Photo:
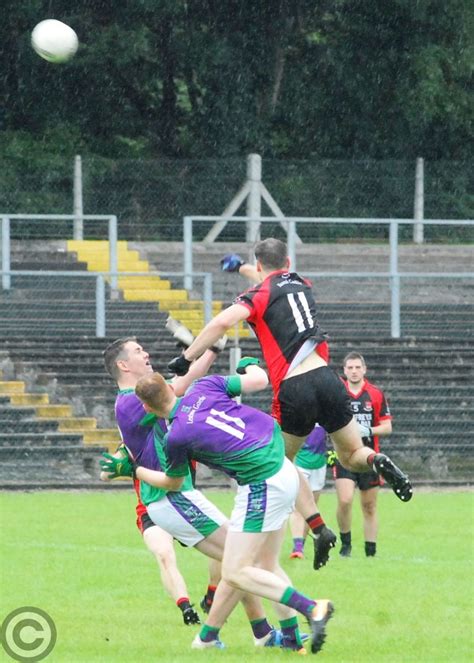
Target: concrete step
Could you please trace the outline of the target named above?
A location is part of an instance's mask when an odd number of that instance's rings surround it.
[[[28,420],[32,418],[36,414],[36,410],[34,408],[22,407],[12,407],[8,404],[0,404],[0,420],[8,420],[20,422],[24,419]]]
[[[45,405],[49,403],[49,395],[46,393],[41,393],[37,394],[31,393],[25,394],[10,394],[10,401],[13,406],[41,405]]]
[[[4,394],[8,395],[13,394],[22,394],[25,390],[25,386],[24,382],[18,381],[0,381],[0,394]]]
[[[8,418],[3,419],[0,415],[0,434],[10,435],[18,433],[24,434],[31,433],[58,432],[58,421],[52,420],[24,419],[16,420]]]
[[[26,259],[13,255],[11,257],[11,270],[24,271],[35,271],[39,270],[44,271],[74,271],[81,272],[86,271],[87,267],[85,262],[79,262],[71,260],[63,260],[59,261],[56,259],[48,260],[40,259],[36,259],[31,255]]]
[[[78,430],[83,431],[91,431],[96,430],[97,426],[97,422],[95,418],[89,417],[58,417],[56,420],[58,424],[58,430],[62,431],[62,432]]]
[[[93,483],[98,483],[100,468],[98,462],[104,447],[93,447],[73,446],[61,444],[33,446],[26,446],[21,444],[7,447],[0,446],[0,466],[2,470],[0,478],[0,486],[5,487],[14,487],[24,483],[26,478],[30,488],[36,485],[54,485],[60,482],[66,487],[78,484],[89,485]]]
[[[56,444],[64,446],[78,447],[82,447],[82,435],[70,433],[68,434],[54,431],[32,432],[24,431],[26,432],[0,433],[0,446],[6,447],[9,446],[20,446],[25,447],[36,446],[34,447],[48,446]]]
[[[55,419],[59,417],[63,418],[66,417],[72,416],[72,408],[68,405],[60,404],[62,405],[52,404],[47,405],[43,405],[36,407],[36,413],[37,417],[50,419],[51,418]]]
[[[83,431],[83,438],[84,444],[88,445],[107,444],[113,444],[116,446],[121,442],[121,438],[117,428],[113,429],[97,429],[93,431]]]

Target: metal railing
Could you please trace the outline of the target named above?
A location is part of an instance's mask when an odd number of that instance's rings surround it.
[[[7,290],[10,286],[10,267],[11,243],[10,238],[11,232],[11,220],[48,221],[72,221],[73,227],[73,235],[76,236],[76,229],[78,221],[106,221],[108,225],[109,257],[109,263],[111,278],[111,286],[115,289],[117,285],[118,261],[118,250],[117,246],[118,236],[118,225],[117,216],[113,215],[83,215],[78,219],[78,215],[44,214],[0,214],[1,222],[1,243],[0,266],[2,273],[2,288]]]
[[[230,221],[238,223],[284,223],[287,230],[287,247],[292,269],[297,270],[296,250],[298,237],[296,228],[296,224],[328,224],[389,225],[389,236],[390,258],[388,272],[342,272],[338,271],[324,272],[305,272],[305,276],[318,277],[330,276],[334,278],[384,278],[389,280],[391,296],[391,336],[398,339],[401,333],[400,324],[400,280],[406,278],[474,278],[474,272],[402,272],[399,268],[399,225],[412,225],[421,223],[412,219],[354,218],[310,217],[303,218],[299,217],[261,217],[254,219],[246,217],[187,216],[183,220],[184,261],[183,268],[185,275],[185,288],[189,290],[193,287],[192,273],[193,269],[193,222],[203,222]],[[474,220],[451,220],[429,219],[422,222],[423,226],[432,225],[455,226],[474,226]]]
[[[106,309],[107,296],[106,289],[106,283],[110,284],[111,301],[115,299],[113,293],[117,291],[112,287],[112,283],[117,283],[119,277],[143,277],[178,278],[184,280],[185,276],[184,272],[101,272],[26,270],[1,271],[2,283],[8,282],[8,290],[12,289],[11,278],[20,277],[53,278],[57,279],[64,278],[95,279],[95,335],[99,338],[105,337],[107,328]],[[212,316],[213,292],[213,278],[210,272],[193,272],[192,277],[203,279],[202,295],[204,320],[205,324],[211,320]]]

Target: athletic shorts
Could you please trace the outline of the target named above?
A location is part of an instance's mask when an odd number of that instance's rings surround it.
[[[326,465],[320,468],[316,469],[310,469],[301,467],[297,465],[297,468],[304,477],[313,492],[322,490],[325,484],[326,476]]]
[[[312,431],[316,423],[325,428],[328,433],[332,433],[346,426],[353,418],[350,400],[343,383],[334,371],[326,366],[321,367],[282,381],[278,394],[274,399],[272,406],[272,414],[279,422],[283,431],[290,434],[301,437],[306,436]]]
[[[282,468],[270,478],[260,482],[239,486],[235,497],[233,510],[230,518],[229,531],[258,533],[279,530],[293,511],[296,498],[299,488],[299,476],[292,462],[285,458]]]
[[[350,479],[356,484],[360,491],[364,491],[383,485],[383,481],[376,472],[372,471],[364,473],[355,473],[350,471],[345,468],[337,461],[332,468],[333,476],[334,480],[341,479]]]
[[[147,507],[148,514],[153,522],[169,533],[179,542],[186,546],[192,547],[210,535],[226,522],[227,518],[198,490],[178,492],[168,492],[166,496],[156,502],[150,503]]]
[[[142,534],[149,528],[155,526],[155,523],[151,519],[147,512],[141,514],[137,516],[136,523],[139,530]]]

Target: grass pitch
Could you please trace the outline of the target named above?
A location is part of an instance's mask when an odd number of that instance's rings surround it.
[[[1,493],[1,619],[20,606],[37,606],[51,615],[57,627],[57,643],[47,661],[69,663],[158,661],[166,663],[261,660],[280,661],[296,654],[268,649],[256,650],[243,612],[239,606],[221,632],[226,651],[193,651],[189,647],[197,628],[183,626],[180,613],[162,589],[156,564],[144,546],[134,524],[134,492],[130,491]],[[316,598],[331,598],[337,611],[327,627],[328,637],[317,659],[332,662],[473,662],[473,494],[469,492],[417,492],[409,504],[400,503],[391,492],[383,490],[379,498],[380,527],[377,557],[365,558],[359,504],[354,502],[353,558],[341,559],[335,551],[328,566],[317,572],[312,570],[312,545],[309,541],[306,560],[289,560],[290,538],[286,538],[282,562],[297,588]],[[187,581],[191,599],[198,604],[207,586],[207,560],[196,551],[177,547],[180,567]],[[322,495],[320,505],[327,522],[335,528],[335,495],[330,489]],[[232,503],[231,493],[206,493],[229,515]],[[269,619],[275,623],[274,613],[268,604]],[[0,649],[0,660],[12,660]]]

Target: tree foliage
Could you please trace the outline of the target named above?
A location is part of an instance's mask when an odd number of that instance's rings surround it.
[[[78,4],[65,0],[4,0],[0,39],[2,54],[0,121],[4,136],[17,142],[27,135],[39,143],[64,136],[55,147],[68,151],[94,152],[112,157],[222,157],[242,155],[252,151],[276,158],[394,158],[465,159],[472,156],[473,96],[473,12],[471,0],[370,0],[223,0],[84,0]],[[81,44],[75,59],[64,65],[53,65],[40,59],[29,46],[30,31],[38,21],[52,17],[65,21],[77,31]]]

